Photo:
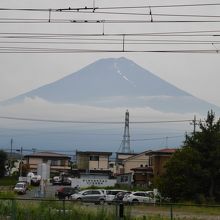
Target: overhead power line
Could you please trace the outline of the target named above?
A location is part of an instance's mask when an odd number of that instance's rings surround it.
[[[183,41],[177,40],[151,40],[139,41],[133,42],[128,40],[124,45],[148,45],[146,44],[153,45],[194,45],[198,44],[200,45],[204,44],[207,45],[220,44],[220,41],[193,41],[181,40]],[[123,43],[119,42],[110,42],[112,41],[106,42],[93,42],[81,42],[77,41],[73,42],[58,42],[38,41],[16,41],[12,42],[8,41],[0,41],[0,44],[58,44],[81,45],[120,45]],[[1,50],[1,46],[0,48]]]
[[[173,136],[168,136],[160,137],[150,138],[136,139],[131,139],[130,141],[134,142],[137,141],[146,141],[157,140],[161,140],[175,138],[179,138],[184,136],[184,133],[183,135]]]
[[[152,21],[151,19],[136,19],[138,20],[130,19],[100,19],[102,20],[96,19],[82,19],[54,19],[50,19],[50,20],[43,18],[42,19],[38,18],[0,18],[0,23],[21,24],[27,24],[40,23],[38,24],[49,23],[60,24],[64,23],[75,24],[73,23],[84,24],[97,24],[101,23],[108,24],[106,23],[113,24],[135,24],[152,23],[216,23],[220,22],[220,19],[206,20],[199,19],[199,20],[193,19],[195,20],[171,20],[173,19],[167,20],[161,20],[157,19]],[[220,18],[220,16],[211,16],[208,18]],[[168,16],[175,16],[173,15],[165,15]]]
[[[56,12],[75,11],[85,11],[89,10],[93,12],[99,10],[115,10],[120,9],[118,10],[125,9],[146,9],[150,7],[151,8],[169,8],[196,7],[218,6],[220,5],[220,3],[216,2],[217,3],[204,3],[186,4],[175,4],[157,5],[149,5],[129,6],[121,6],[103,7],[86,7],[88,6],[82,7],[75,7],[61,8],[49,8],[51,9],[45,8],[47,9],[43,8],[0,8],[0,11],[22,11],[41,12],[50,12],[48,11]]]
[[[29,53],[41,53],[41,54],[45,53],[50,54],[54,53],[59,54],[66,53],[192,53],[198,53],[205,54],[216,53],[218,54],[220,50],[216,48],[210,49],[175,49],[177,50],[170,49],[150,50],[142,50],[144,49],[137,50],[133,50],[117,49],[113,50],[105,49],[70,49],[50,48],[41,48],[35,47],[37,48],[31,47],[0,47],[0,53],[24,53],[22,54]]]
[[[66,120],[62,120],[46,119],[28,118],[18,117],[0,116],[0,119],[12,120],[27,121],[40,122],[57,123],[65,123],[82,124],[124,124],[124,122],[122,121],[84,121]],[[148,121],[132,121],[129,123],[134,124],[147,124],[164,123],[181,123],[190,122],[193,120],[188,119],[185,119],[181,120],[172,120]]]
[[[124,36],[220,36],[220,29],[216,29],[218,30],[207,30],[187,31],[174,31],[158,32],[128,33],[106,33],[102,34],[98,33],[97,34],[91,33],[47,33],[19,32],[0,32],[0,36],[4,38],[12,38],[10,39],[17,38],[32,38],[37,37],[45,39],[45,37],[52,37],[50,38],[58,37],[63,39],[63,37],[74,37],[78,36],[83,37],[95,37]]]

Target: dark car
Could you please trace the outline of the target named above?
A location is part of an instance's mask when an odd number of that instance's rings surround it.
[[[62,185],[71,185],[71,181],[72,182],[70,177],[62,177]]]
[[[123,199],[125,195],[128,195],[132,192],[126,191],[123,191],[119,192],[116,194],[114,199],[113,202],[119,202],[123,201]]]
[[[63,175],[59,176],[54,176],[52,179],[52,184],[55,185],[71,185],[71,181],[72,182],[70,177]]]
[[[33,176],[31,179],[31,185],[35,186],[39,186],[41,181],[41,176]]]
[[[58,199],[69,199],[72,194],[79,192],[80,191],[76,188],[71,187],[67,186],[66,187],[62,187],[58,188],[55,194],[56,197],[58,197]]]

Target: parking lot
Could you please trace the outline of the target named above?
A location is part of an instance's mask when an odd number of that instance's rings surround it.
[[[29,188],[26,192],[27,193],[23,195],[19,195],[19,198],[29,199],[30,198],[40,198],[38,197],[54,198],[55,196],[55,194],[56,190],[61,186],[57,185],[53,185],[50,183],[48,183],[45,188],[45,192],[46,192],[45,196],[41,195],[40,191],[40,187],[37,186],[33,187],[32,186],[30,187]]]
[[[219,214],[217,211],[220,207],[213,207],[213,214],[209,214],[211,213],[209,209],[212,209],[212,207],[202,207],[203,212],[201,212],[201,207],[192,206],[192,207],[188,206],[184,206],[180,207],[173,204],[159,205],[161,204],[134,204],[130,205],[124,205],[124,211],[127,216],[128,212],[130,216],[154,216],[159,215],[170,219],[171,213],[171,209],[173,218],[185,219],[214,220],[219,220]],[[93,203],[80,203],[80,207],[86,210],[96,211],[102,207],[109,212],[115,212],[119,208],[116,203],[109,205],[106,201],[106,203],[101,205],[97,205]],[[41,196],[39,192],[39,187],[32,187],[30,191],[29,189],[25,195],[19,195],[19,198],[24,199],[41,199]],[[52,185],[50,182],[46,187],[46,194],[44,199],[54,199],[56,190],[62,186],[56,185]],[[64,206],[69,207],[70,204],[72,207],[76,207],[78,203],[71,201],[67,200],[65,201],[66,205]],[[199,211],[195,211],[198,209]]]

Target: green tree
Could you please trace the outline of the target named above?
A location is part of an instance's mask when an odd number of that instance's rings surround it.
[[[195,192],[200,192],[200,185],[198,185],[198,181],[197,181],[201,176],[201,168],[199,164],[198,165],[199,155],[194,149],[187,147],[177,151],[166,165],[167,172],[166,173],[162,178],[162,184],[160,188],[163,194],[172,198],[176,201],[178,200],[187,199],[187,200],[192,199],[192,195],[195,195]]]
[[[171,197],[176,200],[183,200],[196,199],[197,195],[202,195],[206,198],[213,198],[220,201],[220,189],[219,185],[220,181],[220,120],[215,121],[215,115],[211,110],[207,115],[205,122],[200,121],[199,126],[200,130],[192,134],[191,136],[187,135],[184,143],[181,149],[177,151],[166,165],[166,174],[161,178],[160,182],[160,186],[161,190]]]
[[[7,155],[4,151],[0,150],[0,177],[3,177],[5,174],[5,164],[7,159]]]

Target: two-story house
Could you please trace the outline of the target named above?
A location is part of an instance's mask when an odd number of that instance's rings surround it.
[[[70,165],[69,167],[70,159],[72,159],[68,156],[64,154],[62,154],[51,152],[34,152],[36,153],[25,155],[24,157],[25,161],[29,168],[29,171],[32,172],[36,173],[37,172],[38,164],[46,163],[47,164],[50,166],[50,173],[67,172],[70,170]]]
[[[151,167],[153,172],[153,176],[155,177],[164,174],[165,170],[165,166],[167,162],[176,151],[178,149],[174,148],[165,148],[156,151],[146,152],[146,156],[150,157],[149,158],[149,167]]]
[[[121,152],[117,152],[116,155],[115,165],[116,169],[116,173],[115,173],[116,175],[121,174],[125,172],[124,169],[124,167],[123,162],[127,159],[133,156],[137,155],[137,153],[133,153]]]
[[[127,157],[122,158],[121,160],[120,167],[120,171],[117,175],[117,182],[120,184],[132,185],[130,184],[138,185],[145,185],[148,183],[149,179],[149,166],[148,168],[149,161],[149,157],[148,153],[151,151],[145,151],[143,152],[138,154],[134,154]]]
[[[93,172],[99,172],[110,171],[109,164],[109,157],[113,154],[110,152],[105,152],[87,151],[76,151],[76,160],[77,168],[82,171],[90,173]]]

